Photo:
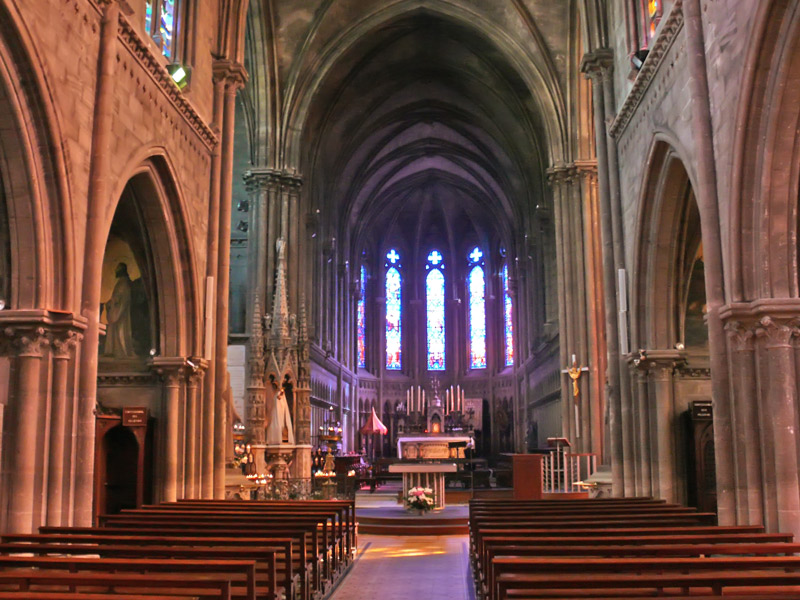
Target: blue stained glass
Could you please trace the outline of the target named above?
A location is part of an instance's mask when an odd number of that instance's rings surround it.
[[[362,368],[366,368],[366,270],[363,264],[360,270],[360,294],[357,307],[357,338],[358,360],[358,366]]]
[[[477,265],[471,269],[468,280],[469,292],[470,351],[470,368],[477,369],[486,368],[487,364],[486,341],[485,285],[485,275],[483,266]]]
[[[427,317],[427,348],[428,370],[441,371],[445,370],[445,292],[444,275],[440,269],[436,268],[430,271],[426,279]]]
[[[512,312],[512,300],[509,289],[508,265],[503,265],[502,278],[504,293],[504,320],[505,354],[505,366],[512,366],[514,362],[513,321]]]
[[[153,0],[147,0],[145,7],[145,28],[148,33],[152,33],[153,9]]]
[[[159,33],[162,41],[162,52],[168,58],[172,58],[173,50],[173,39],[175,20],[175,4],[176,0],[161,0],[161,8]]]
[[[400,370],[402,366],[402,337],[401,333],[402,315],[402,277],[397,268],[392,267],[387,270],[385,287],[386,295],[386,368],[390,370]]]

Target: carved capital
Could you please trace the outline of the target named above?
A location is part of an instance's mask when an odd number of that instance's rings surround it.
[[[213,61],[212,71],[214,81],[222,83],[225,86],[226,92],[235,93],[242,88],[248,80],[248,74],[245,68],[239,63],[234,61],[217,59]]]
[[[71,353],[72,349],[76,347],[83,339],[83,335],[77,331],[69,330],[54,333],[51,339],[53,357],[56,359],[68,359]]]
[[[243,178],[247,190],[250,194],[269,191],[298,191],[302,185],[302,177],[295,172],[265,168],[250,169],[244,173]]]
[[[800,321],[795,318],[786,320],[782,319],[777,319],[770,316],[764,316],[759,320],[755,330],[756,336],[764,340],[767,348],[772,348],[791,347],[791,338],[800,335]]]
[[[739,352],[742,351],[751,351],[753,348],[753,342],[756,335],[753,325],[748,326],[740,321],[730,321],[724,326],[732,350]]]
[[[50,342],[46,329],[43,327],[36,327],[29,329],[19,329],[12,327],[6,327],[4,333],[7,351],[14,354],[19,357],[28,357],[41,358]]]
[[[609,78],[613,72],[613,51],[608,48],[598,48],[596,50],[586,53],[581,60],[580,69],[584,74],[586,78],[591,79],[594,84],[598,84],[602,78]]]

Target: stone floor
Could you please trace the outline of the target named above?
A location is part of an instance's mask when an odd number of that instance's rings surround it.
[[[408,600],[413,597],[428,600],[470,600],[474,598],[469,567],[467,536],[427,536],[405,537],[359,535],[359,555],[350,571],[331,596],[329,600]]]

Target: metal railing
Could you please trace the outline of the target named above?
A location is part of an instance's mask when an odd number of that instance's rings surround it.
[[[581,484],[597,471],[597,455],[593,453],[571,453],[563,449],[556,449],[545,455],[543,459],[542,478],[542,488],[545,493],[568,493],[586,491]]]

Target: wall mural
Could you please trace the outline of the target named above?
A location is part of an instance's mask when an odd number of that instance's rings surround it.
[[[101,291],[101,322],[106,325],[106,336],[100,340],[100,356],[110,358],[127,358],[146,357],[151,347],[150,309],[148,296],[140,266],[141,262],[125,240],[113,234],[108,239],[103,265]]]

